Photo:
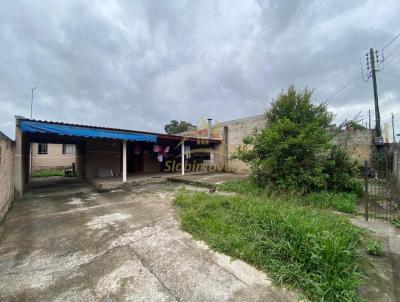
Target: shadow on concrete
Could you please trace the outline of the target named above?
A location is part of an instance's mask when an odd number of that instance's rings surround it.
[[[38,194],[48,196],[62,195],[69,194],[73,194],[83,192],[89,192],[93,191],[93,187],[89,183],[84,180],[74,177],[52,176],[53,177],[33,178],[29,180],[25,194]]]

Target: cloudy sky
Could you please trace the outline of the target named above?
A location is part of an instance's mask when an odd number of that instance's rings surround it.
[[[396,0],[380,2],[351,0],[313,1],[273,0],[211,1],[199,0],[185,1],[130,1],[31,1],[0,1],[0,130],[14,137],[14,115],[30,116],[31,87],[38,87],[34,95],[33,117],[41,119],[146,130],[162,131],[165,124],[172,119],[187,120],[196,123],[201,117],[210,117],[222,121],[263,113],[275,95],[292,83],[301,88],[306,86],[314,88],[316,100],[327,101],[339,121],[373,108],[372,84],[361,80],[360,57],[365,70],[365,52],[372,47],[380,50],[400,32],[400,1]],[[398,113],[396,125],[400,131],[400,37],[384,49],[385,61],[378,76],[378,84],[382,119],[388,123],[391,112]]]

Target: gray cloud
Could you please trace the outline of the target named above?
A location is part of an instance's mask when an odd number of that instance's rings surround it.
[[[293,82],[298,88],[307,86],[315,89],[315,97],[319,100],[327,100],[338,121],[373,108],[372,84],[361,81],[359,58],[365,63],[365,53],[371,46],[380,50],[400,29],[398,15],[400,4],[394,0],[378,5],[373,1],[203,1],[125,1],[101,2],[85,1],[33,1],[1,2],[0,7],[0,129],[13,137],[14,114],[29,116],[30,89],[36,85],[34,112],[34,118],[147,130],[162,131],[163,125],[172,119],[182,119],[196,122],[202,117],[212,117],[221,121],[256,114],[265,111],[274,96]],[[384,51],[387,57],[383,71],[378,74],[382,116],[386,118],[392,112],[400,112],[400,38]]]

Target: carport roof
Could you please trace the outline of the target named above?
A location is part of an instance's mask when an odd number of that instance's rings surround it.
[[[132,141],[152,142],[154,143],[161,139],[165,141],[171,140],[176,141],[184,140],[197,141],[199,138],[175,135],[171,135],[153,132],[149,132],[133,130],[85,125],[67,123],[41,120],[36,120],[16,116],[17,124],[20,128],[22,132],[38,133],[45,134],[51,134],[61,136],[71,136],[89,138],[95,138],[112,139]],[[213,139],[208,139],[209,144],[221,143],[221,140]]]

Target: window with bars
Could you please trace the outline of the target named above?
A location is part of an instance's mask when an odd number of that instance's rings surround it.
[[[47,143],[39,143],[38,146],[38,154],[48,154],[48,147]]]

